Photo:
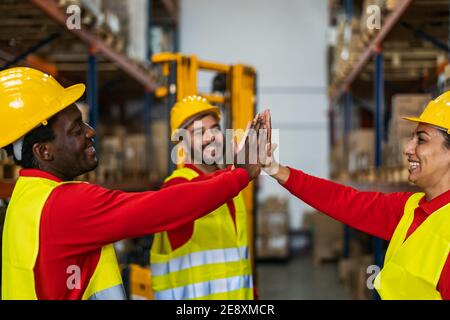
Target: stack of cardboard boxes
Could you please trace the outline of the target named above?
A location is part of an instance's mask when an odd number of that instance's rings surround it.
[[[409,116],[419,116],[422,112],[431,98],[431,94],[398,94],[392,97],[392,111],[391,119],[388,130],[388,141],[385,146],[384,155],[384,165],[388,167],[398,167],[406,169],[408,165],[407,160],[403,153],[405,144],[409,141],[416,126],[414,123],[402,119],[402,117]]]
[[[350,132],[348,139],[349,148],[348,161],[348,171],[352,173],[371,168],[374,164],[374,130],[371,128],[361,128]]]
[[[365,233],[355,230],[351,230],[351,239],[349,245],[349,256],[339,260],[338,271],[339,269],[339,279],[346,287],[350,288],[351,294],[354,299],[361,300],[367,300],[372,298],[374,292],[373,287],[375,270],[373,265],[374,263],[372,249],[372,237]]]
[[[110,129],[110,133],[104,136],[100,139],[101,145],[101,161],[97,173],[97,179],[99,183],[116,183],[124,180],[138,180],[144,178],[149,178],[153,181],[160,181],[167,176],[168,161],[168,126],[166,121],[152,121],[150,129],[150,141],[148,142],[145,133],[134,133],[130,134],[123,126],[116,126]]]
[[[143,176],[147,172],[148,160],[148,152],[146,146],[146,142],[147,140],[145,134],[127,134],[124,141],[124,166],[125,174],[130,177],[134,179],[138,179]]]
[[[167,121],[163,120],[154,120],[151,125],[151,148],[149,161],[150,165],[151,172],[155,179],[162,180],[166,178],[168,172],[169,158],[169,130]]]
[[[342,254],[343,229],[343,225],[339,222],[318,211],[308,211],[304,213],[303,228],[310,231],[312,236],[313,261],[315,265],[329,261],[337,261]]]
[[[355,18],[349,20],[343,15],[338,18],[336,33],[336,43],[334,51],[334,63],[333,70],[336,81],[342,80],[359,58],[362,48],[360,44],[360,29],[359,20]]]
[[[288,259],[290,254],[289,237],[288,203],[288,198],[272,197],[267,199],[260,205],[260,209],[258,213],[257,220],[256,255],[258,259]]]
[[[332,178],[337,180],[342,179],[343,181],[346,177],[345,176],[345,172],[347,171],[347,167],[345,161],[343,145],[343,140],[339,138],[335,140],[334,144],[330,153],[330,170],[331,176]]]

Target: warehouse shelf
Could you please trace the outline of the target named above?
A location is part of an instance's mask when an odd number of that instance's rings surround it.
[[[162,0],[162,3],[169,14],[171,19],[173,23],[178,24],[178,6],[176,1],[172,0]]]
[[[83,28],[79,29],[66,29],[97,52],[101,53],[106,57],[117,64],[122,70],[144,86],[147,90],[152,91],[155,89],[155,85],[145,70],[136,65],[125,56],[119,53],[106,44],[105,42],[96,35],[89,31]],[[30,0],[30,3],[38,8],[52,19],[62,26],[66,27],[67,16],[61,9],[55,1],[51,0]]]
[[[141,141],[144,136],[146,149],[160,148],[159,144],[152,142],[152,133],[157,138],[157,132],[153,132],[153,126],[160,126],[169,120],[159,118],[159,109],[161,104],[155,92],[160,85],[158,71],[151,64],[149,58],[151,54],[150,43],[145,61],[141,58],[127,55],[130,50],[125,50],[128,33],[128,16],[127,3],[120,1],[103,1],[100,16],[88,9],[82,1],[46,0],[12,0],[0,3],[0,69],[16,66],[27,66],[36,68],[54,76],[66,87],[79,82],[87,84],[86,98],[80,99],[83,115],[97,131],[96,144],[100,158],[100,165],[95,174],[86,175],[89,181],[105,181],[102,176],[104,163],[112,163],[103,149],[104,138],[116,137],[115,127],[126,128],[126,132],[135,141]],[[161,50],[173,50],[177,47],[178,9],[178,0],[156,0],[149,2],[150,6],[148,10],[149,20],[145,28],[149,38],[154,27],[163,30],[164,45]],[[148,178],[155,175],[154,168],[147,165],[147,172],[139,171],[144,182],[135,182],[130,178],[138,172],[122,172],[123,183],[113,179],[106,185],[115,189],[122,188],[127,191],[142,191],[156,188],[161,182]],[[69,4],[78,4],[81,9],[81,28],[70,29],[66,24],[67,18],[66,9]],[[138,116],[126,110],[129,101],[142,101],[142,116]],[[106,21],[108,14],[115,14],[122,26],[114,31]],[[121,158],[121,164],[129,163],[125,156],[124,140],[116,146],[124,155],[113,154]],[[118,167],[108,167],[106,173],[114,175]],[[4,189],[6,193],[12,190],[8,182]],[[111,114],[110,109],[113,105],[116,109],[114,118]],[[128,146],[127,155],[137,153],[130,151]]]
[[[380,47],[385,39],[399,21],[401,17],[412,2],[412,0],[400,0],[394,10],[389,15],[371,42],[368,44],[366,49],[361,53],[357,63],[352,66],[348,74],[341,83],[333,83],[330,90],[330,102],[333,103],[337,101],[348,89],[356,78],[363,70],[363,69],[372,57],[380,50]]]

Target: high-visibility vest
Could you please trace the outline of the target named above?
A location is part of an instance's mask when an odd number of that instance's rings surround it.
[[[41,214],[48,197],[55,188],[62,184],[48,179],[33,177],[20,177],[17,182],[8,207],[4,226],[2,258],[2,299],[15,300],[33,300],[37,299],[35,286],[34,269],[39,250],[39,241]],[[113,245],[113,244],[102,247],[100,258],[96,268],[81,299],[101,300],[125,299],[121,276]],[[82,230],[79,237],[83,237]]]
[[[392,237],[386,254],[384,267],[375,280],[375,286],[382,299],[410,300],[427,299],[439,300],[443,299],[436,288],[450,251],[450,203],[444,206],[432,214],[406,239],[407,232],[414,218],[414,211],[418,206],[420,200],[425,193],[415,193],[408,200],[405,206],[404,213]]]
[[[241,194],[233,199],[236,212],[236,227],[226,204],[194,222],[193,234],[187,243],[176,249],[172,250],[167,231],[156,234],[152,245],[150,263],[151,261],[152,285],[155,299],[162,300],[174,300],[197,299],[207,300],[216,299],[226,300],[253,299],[253,284],[251,263],[247,230],[247,214],[243,198]],[[191,180],[199,175],[193,170],[185,167],[176,170],[166,181],[181,177]]]

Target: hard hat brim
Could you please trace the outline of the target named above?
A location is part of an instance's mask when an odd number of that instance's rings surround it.
[[[48,106],[44,109],[40,118],[35,118],[31,121],[26,123],[23,128],[20,137],[15,136],[5,137],[3,141],[0,144],[0,149],[16,141],[24,136],[35,128],[39,125],[74,103],[84,94],[86,88],[84,84],[77,84],[64,89],[64,93],[59,97],[55,97],[55,101],[59,101],[57,105]]]
[[[84,93],[86,88],[84,84],[77,84],[64,89],[64,93],[56,100],[60,100],[60,104],[47,109],[51,111],[44,113],[42,119],[40,119],[40,122],[44,122],[66,108],[70,106],[74,103],[81,98]],[[30,128],[31,131],[34,128]]]
[[[416,117],[402,117],[402,119],[409,121],[418,123],[423,122],[420,118]]]
[[[440,127],[440,126],[434,123],[428,121],[424,121],[424,120],[417,117],[402,117],[402,119],[412,122],[419,123],[427,124],[430,125]]]
[[[171,139],[172,143],[176,144],[179,142],[175,138],[177,134],[177,130],[186,128],[195,121],[195,119],[199,118],[201,116],[209,114],[214,114],[220,121],[221,117],[221,112],[219,107],[213,106],[211,108],[204,110],[201,111],[192,115],[187,119],[173,131],[171,135]]]
[[[65,89],[65,94],[63,98],[62,99],[62,103],[63,107],[60,111],[76,102],[77,101],[82,97],[86,89],[85,85],[83,84],[76,84]]]
[[[422,119],[415,117],[402,117],[402,119],[417,123],[421,123],[430,125],[440,130],[446,131],[449,135],[450,133],[450,129],[448,129],[435,123],[433,123],[430,121],[425,121]]]

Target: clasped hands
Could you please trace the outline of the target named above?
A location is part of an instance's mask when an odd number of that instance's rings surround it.
[[[278,145],[272,143],[272,127],[270,110],[267,109],[261,113],[256,115],[252,122],[248,124],[245,134],[239,145],[234,144],[234,166],[237,168],[242,168],[247,171],[251,179],[255,179],[260,174],[262,170],[282,183],[286,182],[280,180],[279,174],[280,168],[284,171],[289,169],[280,166],[274,158],[274,152]]]

